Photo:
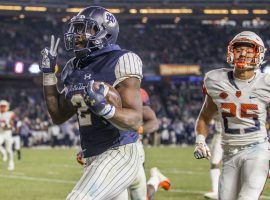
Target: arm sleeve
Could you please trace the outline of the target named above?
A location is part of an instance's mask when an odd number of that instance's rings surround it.
[[[135,77],[141,80],[143,76],[142,73],[142,62],[139,56],[134,53],[130,52],[129,52],[120,57],[116,65],[115,70],[115,74],[116,80],[113,85],[114,88],[117,84],[118,84],[126,79],[131,77]]]

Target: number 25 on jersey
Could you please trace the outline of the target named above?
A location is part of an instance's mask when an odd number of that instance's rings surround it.
[[[260,123],[258,119],[258,115],[256,114],[249,114],[248,111],[254,111],[258,110],[258,105],[256,104],[240,104],[240,118],[251,118],[254,122],[254,126],[250,127],[244,129],[244,133],[249,133],[254,132],[260,130]],[[234,134],[240,134],[240,129],[233,128],[229,128],[228,125],[228,118],[231,118],[236,117],[237,113],[237,105],[234,103],[221,103],[221,109],[223,110],[227,110],[230,112],[224,111],[226,112],[222,112],[222,116],[224,123],[225,133]]]

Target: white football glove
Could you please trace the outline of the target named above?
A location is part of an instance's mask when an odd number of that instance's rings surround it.
[[[195,148],[194,153],[194,157],[197,159],[201,159],[203,158],[210,159],[211,155],[210,150],[205,141],[205,137],[203,135],[199,134],[198,136],[197,134]]]

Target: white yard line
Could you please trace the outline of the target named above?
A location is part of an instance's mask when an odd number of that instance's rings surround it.
[[[15,179],[25,180],[34,181],[46,182],[55,183],[73,184],[74,184],[77,182],[75,181],[64,180],[56,179],[41,178],[35,177],[24,176],[8,175],[0,175],[0,178]]]
[[[25,176],[7,175],[0,175],[0,178],[9,179],[16,179],[32,181],[46,182],[55,183],[71,184],[75,184],[77,182],[75,181],[64,180],[56,179],[41,178]],[[181,193],[194,194],[198,194],[202,195],[208,191],[201,191],[191,190],[175,189],[171,189],[171,190],[167,192],[177,193]],[[263,196],[265,195],[261,196],[261,199],[270,199],[270,196]]]
[[[168,192],[178,193],[182,193],[195,194],[203,194],[207,192],[205,191],[200,191],[190,190],[176,189],[172,189]]]
[[[195,194],[199,194],[204,195],[202,194],[206,193],[206,191],[202,191],[188,190],[176,189],[172,189],[168,192],[178,193],[182,193]],[[270,196],[265,196],[263,195],[259,198],[262,199],[270,199]]]
[[[192,175],[197,174],[209,174],[209,172],[205,170],[200,171],[196,171],[180,170],[175,168],[175,169],[166,170],[165,168],[165,170],[161,170],[162,173],[167,174],[188,174]],[[146,168],[146,171],[150,171],[150,168]]]

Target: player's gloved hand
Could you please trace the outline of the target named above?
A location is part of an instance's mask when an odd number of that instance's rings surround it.
[[[42,50],[41,53],[40,70],[44,73],[54,73],[55,71],[56,62],[57,58],[57,51],[60,39],[61,38],[57,38],[56,42],[55,43],[55,38],[53,34],[51,37],[51,41],[50,48],[47,47]]]
[[[0,124],[0,128],[7,128],[8,127],[6,123],[7,122],[2,122],[1,120]]]
[[[194,157],[197,159],[201,159],[203,158],[210,159],[211,155],[210,150],[205,141],[205,137],[203,135],[199,134],[198,136],[197,134],[195,148],[194,153]]]
[[[94,90],[94,81],[92,80],[87,86],[85,89],[84,96],[84,100],[87,105],[90,109],[90,110],[96,114],[105,118],[105,119],[109,119],[113,117],[115,113],[115,107],[107,102],[106,98],[105,97],[105,85],[106,84],[102,83],[98,86],[98,89]]]
[[[85,165],[86,164],[85,160],[83,156],[83,152],[81,151],[79,151],[76,156],[76,158],[77,162],[81,165]]]

